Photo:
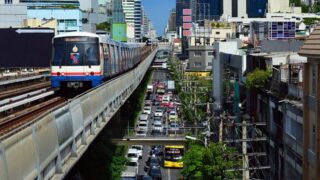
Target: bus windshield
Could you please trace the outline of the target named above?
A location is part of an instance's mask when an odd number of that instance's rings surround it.
[[[52,65],[59,66],[70,66],[91,65],[98,65],[100,64],[99,57],[99,47],[98,38],[90,37],[65,37],[61,38],[54,38]]]
[[[183,146],[179,147],[181,146],[165,146],[165,160],[172,161],[177,161],[181,160],[184,154],[184,148]]]

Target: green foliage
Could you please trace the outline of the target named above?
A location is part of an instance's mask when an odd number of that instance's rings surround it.
[[[320,20],[319,18],[304,18],[303,22],[304,22],[305,25],[309,25],[314,24]]]
[[[117,147],[114,154],[112,158],[111,169],[111,179],[118,180],[122,179],[121,178],[121,173],[124,169],[125,168],[125,164],[127,161],[127,160],[124,155],[125,155],[126,149],[124,146],[117,146]]]
[[[79,7],[72,5],[61,5],[61,8],[66,9],[76,9]]]
[[[240,177],[240,173],[237,171],[225,171],[235,168],[240,167],[241,161],[235,155],[235,149],[227,147],[220,143],[209,143],[208,147],[206,148],[203,146],[194,142],[188,142],[188,149],[185,154],[183,158],[184,165],[184,169],[182,170],[182,174],[188,179],[192,180],[213,179],[237,179]]]
[[[103,22],[101,23],[96,25],[96,29],[98,30],[102,30],[110,32],[110,23],[106,21],[107,22]]]
[[[271,71],[258,69],[256,69],[252,72],[248,73],[246,77],[245,86],[249,89],[251,89],[255,87],[258,88],[263,87],[268,80],[271,75]]]

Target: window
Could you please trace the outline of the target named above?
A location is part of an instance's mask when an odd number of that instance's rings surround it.
[[[75,20],[65,20],[65,25],[68,27],[72,27],[77,26],[77,21]]]
[[[299,123],[294,119],[290,117],[287,117],[286,122],[286,133],[296,140],[300,142],[302,142],[302,130],[303,132],[302,124]]]
[[[5,4],[12,4],[12,0],[5,0]]]
[[[202,63],[200,62],[194,62],[194,67],[201,67],[202,65]]]
[[[208,54],[208,56],[213,56],[213,51],[209,51]]]
[[[218,31],[214,34],[219,35],[220,35],[220,32]]]
[[[208,66],[212,66],[212,62],[208,62]]]
[[[194,52],[194,57],[201,57],[202,55],[202,53],[197,51]]]

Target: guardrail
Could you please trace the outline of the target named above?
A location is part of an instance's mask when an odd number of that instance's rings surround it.
[[[131,71],[90,91],[71,100],[67,103],[48,112],[35,120],[33,124],[28,124],[7,135],[0,137],[0,180],[19,179],[62,179],[78,160],[86,150],[90,144],[121,106],[138,86],[143,78],[155,55],[156,51],[153,51],[138,67]]]

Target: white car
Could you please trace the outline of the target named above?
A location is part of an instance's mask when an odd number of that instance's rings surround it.
[[[156,109],[154,113],[154,116],[161,117],[163,116],[163,111],[160,109]]]
[[[140,114],[139,118],[139,122],[144,122],[148,123],[148,119],[149,115],[147,113],[143,113],[141,114]]]
[[[130,148],[129,150],[128,148],[128,152],[126,156],[128,158],[129,162],[138,162],[139,158],[139,154],[137,150],[137,149]]]
[[[146,137],[147,135],[147,131],[144,129],[138,129],[136,133],[136,136]]]
[[[132,149],[136,149],[137,150],[139,154],[139,158],[142,158],[143,152],[143,145],[132,145],[131,147]]]
[[[154,131],[158,131],[162,133],[163,131],[163,127],[161,121],[154,121],[153,128]]]
[[[138,129],[147,131],[148,127],[148,123],[143,121],[139,121],[138,128]]]
[[[150,115],[152,110],[151,111],[151,106],[145,106],[143,110],[143,112],[149,115]]]
[[[139,170],[139,162],[130,162],[130,161],[126,163],[126,167],[125,169],[122,173],[122,177],[128,177],[132,176],[133,172],[134,172],[135,175],[137,175]]]

